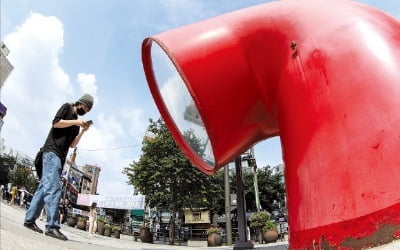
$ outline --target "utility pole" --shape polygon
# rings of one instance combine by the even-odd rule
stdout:
[[[75,147],[71,157],[71,162],[73,162],[74,163],[76,159],[76,155],[77,147]]]
[[[68,182],[68,178],[69,170],[66,174],[66,177],[63,183],[63,199],[65,200],[67,197],[67,190]],[[77,147],[75,147],[70,159],[69,167],[71,170],[73,163],[75,163],[76,157]]]
[[[232,232],[231,213],[231,206],[230,191],[229,172],[229,164],[226,164],[224,168],[224,172],[225,192],[225,212],[226,226],[226,230],[227,244],[228,246],[232,245]]]

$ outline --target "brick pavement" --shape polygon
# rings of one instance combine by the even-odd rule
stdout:
[[[67,241],[63,241],[52,238],[45,235],[34,232],[24,227],[23,222],[25,214],[25,210],[17,206],[11,206],[1,199],[0,204],[0,250],[45,250],[49,249],[56,250],[103,250],[132,249],[150,250],[151,249],[176,249],[180,250],[215,249],[233,249],[232,246],[215,247],[211,248],[207,247],[200,248],[196,247],[180,246],[177,245],[173,246],[165,244],[155,244],[143,243],[139,241],[134,241],[133,236],[121,235],[121,239],[97,235],[91,236],[85,231],[79,230],[63,224],[61,231],[70,239]],[[266,245],[255,245],[256,250],[285,250],[289,248],[287,242],[279,242]],[[400,239],[389,244],[379,247],[371,248],[371,250],[396,250],[400,249]],[[37,220],[38,227],[45,229],[45,222]]]

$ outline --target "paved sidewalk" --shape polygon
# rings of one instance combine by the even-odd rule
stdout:
[[[234,249],[232,246],[214,247],[206,247],[200,248],[175,245],[142,243],[140,240],[135,242],[132,236],[121,235],[121,239],[97,235],[91,236],[85,231],[79,230],[63,224],[61,231],[70,239],[67,241],[63,241],[52,238],[48,236],[31,231],[23,226],[23,222],[26,210],[22,209],[17,206],[9,206],[5,201],[0,201],[0,250],[45,250],[49,249],[54,250],[106,250],[129,249],[139,249],[144,250],[157,249],[200,250]],[[256,244],[254,249],[261,250],[284,250],[288,249],[288,242],[278,242],[261,245]],[[400,249],[400,239],[389,244],[379,247],[371,248],[371,250],[396,250]],[[37,224],[41,229],[45,229],[45,222],[37,220]]]
[[[173,245],[141,243],[140,240],[135,242],[132,236],[121,235],[121,239],[97,235],[91,236],[85,231],[79,230],[63,224],[61,231],[70,239],[67,241],[63,241],[41,234],[31,231],[23,226],[25,211],[17,206],[11,206],[0,200],[0,249],[5,250],[44,250],[48,249],[55,250],[99,250],[134,249],[150,250],[151,249],[177,249],[182,250],[209,249],[233,249],[232,246],[215,247],[209,248],[205,247],[201,248]],[[260,245],[255,245],[255,249],[276,250],[285,250],[289,248],[287,242],[279,242],[275,243]],[[36,222],[39,227],[44,230],[45,226],[45,222],[38,220]]]

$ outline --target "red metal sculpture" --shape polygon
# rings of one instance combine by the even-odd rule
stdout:
[[[179,28],[145,39],[142,48],[145,73],[156,104],[176,140],[195,165],[205,173],[210,174],[259,141],[275,136],[281,136],[287,193],[290,230],[290,249],[359,248],[387,243],[400,236],[400,23],[395,19],[371,7],[347,0],[317,1],[299,0],[274,2],[248,8]],[[155,46],[161,48],[176,68],[182,83],[174,85],[172,77],[163,83],[163,76],[155,66]],[[176,102],[179,91],[187,91],[184,103]],[[191,144],[197,138],[197,147]],[[178,120],[188,121],[189,126]]]

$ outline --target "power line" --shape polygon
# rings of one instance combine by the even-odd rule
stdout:
[[[112,148],[103,148],[93,149],[89,149],[79,148],[80,152],[81,150],[86,151],[110,151],[121,150],[125,149],[134,148],[139,146],[141,145],[134,145],[130,146],[124,146]]]

